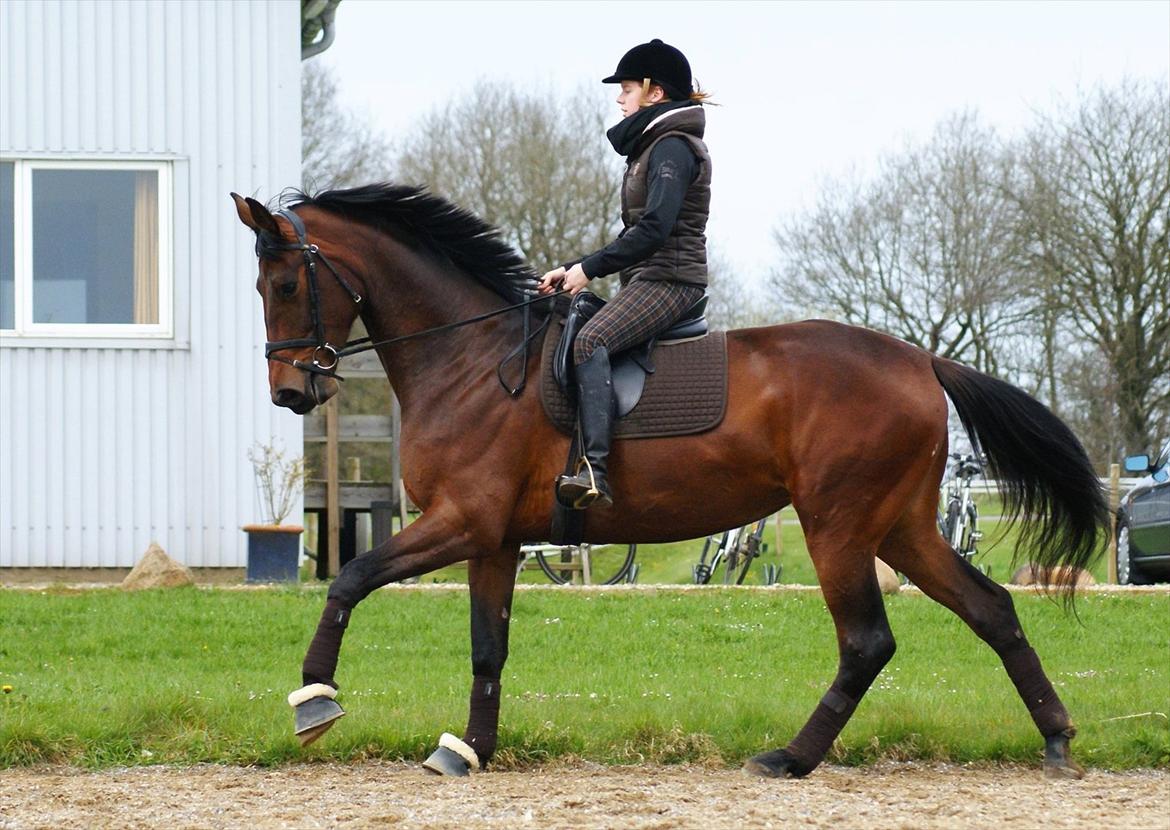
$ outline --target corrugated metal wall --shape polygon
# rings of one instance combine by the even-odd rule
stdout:
[[[192,566],[243,566],[246,546],[239,526],[260,519],[247,449],[274,436],[295,453],[303,446],[300,418],[269,403],[259,298],[253,288],[256,270],[251,233],[239,223],[228,194],[232,190],[266,199],[300,180],[300,4],[295,0],[224,2],[3,0],[0,4],[0,152],[8,156],[174,158],[174,254],[176,341],[129,347],[28,346],[0,338],[0,567],[131,566],[154,539],[176,558]]]

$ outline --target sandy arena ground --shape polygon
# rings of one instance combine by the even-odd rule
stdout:
[[[742,828],[823,828],[827,830],[1034,830],[1170,830],[1170,771],[1089,772],[1083,781],[1047,781],[1038,768],[889,763],[858,769],[824,766],[802,781],[761,780],[732,770],[679,766],[605,767],[588,763],[558,764],[527,771],[493,771],[464,779],[439,778],[405,763],[366,762],[358,764],[293,765],[272,769],[204,765],[192,767],[144,767],[91,772],[70,768],[0,769],[0,830],[77,828],[119,830],[135,828],[255,828],[259,830],[333,828],[446,828],[465,830],[556,828],[664,830]],[[35,574],[19,587],[45,589],[43,574]],[[604,590],[654,590],[657,586],[621,586]],[[1132,587],[1100,586],[1097,590],[1142,591]],[[419,586],[389,586],[387,590],[420,590]],[[445,585],[424,588],[459,589]]]
[[[1038,769],[890,763],[862,769],[823,767],[803,781],[762,780],[734,771],[687,767],[604,767],[588,764],[561,765],[520,772],[490,772],[463,779],[435,778],[413,765],[371,762],[351,765],[295,765],[270,770],[220,766],[132,768],[91,773],[65,768],[11,769],[0,771],[0,828],[168,828],[458,828],[468,830],[495,828],[786,828],[902,828],[916,830],[973,828],[1167,830],[1170,826],[1170,773],[1159,770],[1122,773],[1090,772],[1082,782],[1047,782]]]

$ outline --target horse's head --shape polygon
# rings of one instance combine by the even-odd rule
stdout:
[[[286,220],[283,227],[276,217],[258,201],[232,193],[240,220],[256,233],[259,270],[256,287],[262,299],[268,342],[266,347],[272,403],[305,414],[337,393],[339,386],[336,374],[337,351],[344,346],[362,299],[332,263],[341,259],[335,252],[325,255],[331,246],[321,238],[311,242],[300,218],[286,210],[276,214]]]

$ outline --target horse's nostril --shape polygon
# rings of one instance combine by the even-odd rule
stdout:
[[[272,397],[274,405],[290,408],[295,408],[299,405],[304,403],[305,397],[302,393],[296,390],[287,388],[283,388],[276,391]]]

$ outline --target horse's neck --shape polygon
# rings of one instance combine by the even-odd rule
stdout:
[[[383,276],[368,280],[362,318],[374,343],[456,323],[505,306],[505,302],[490,290],[447,266],[424,257],[394,242],[385,248],[386,260],[369,270]],[[511,312],[485,321],[410,339],[377,349],[380,358],[405,412],[413,404],[425,409],[447,393],[447,387],[465,383],[472,377],[492,371],[505,354],[505,344],[520,338],[519,312]]]

